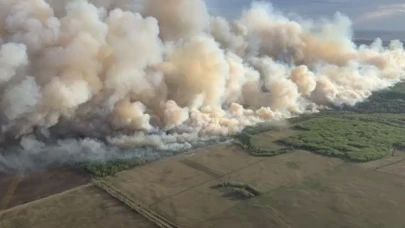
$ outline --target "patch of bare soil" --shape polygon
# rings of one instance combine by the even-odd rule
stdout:
[[[0,228],[7,228],[72,228],[127,228],[131,227],[142,228],[151,228],[156,226],[120,202],[114,199],[103,191],[91,185],[87,185],[56,195],[30,203],[7,210],[0,213]]]

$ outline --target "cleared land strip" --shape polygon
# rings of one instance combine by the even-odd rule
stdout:
[[[93,182],[96,186],[108,193],[111,196],[125,204],[132,209],[160,227],[165,228],[177,228],[178,226],[173,223],[162,216],[158,214],[153,211],[149,210],[145,207],[138,203],[137,203],[130,199],[126,197],[118,191],[111,186],[97,179],[94,179]]]

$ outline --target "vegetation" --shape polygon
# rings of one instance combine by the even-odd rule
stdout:
[[[396,126],[391,123],[387,124],[376,116],[373,115],[366,117],[354,115],[342,115],[341,117],[335,116],[327,116],[320,118],[319,117],[302,122],[296,125],[296,128],[302,130],[298,135],[281,140],[282,143],[311,151],[325,155],[339,157],[361,162],[373,160],[381,158],[392,151],[393,148],[404,147],[405,137],[405,128],[400,126]]]
[[[268,157],[275,156],[277,155],[286,153],[294,149],[292,147],[284,148],[273,150],[266,150],[255,147],[251,142],[251,139],[252,135],[244,132],[242,132],[242,133],[235,136],[235,139],[238,145],[242,147],[248,153],[253,156],[263,156]]]
[[[277,127],[273,125],[275,124],[267,123],[262,123],[251,126],[248,126],[243,129],[242,133],[249,135],[253,135],[261,133],[268,131],[269,131],[276,128]]]
[[[328,110],[314,115],[305,115],[295,118],[290,121],[297,130],[301,130],[299,134],[279,141],[279,143],[315,152],[320,154],[348,159],[352,161],[362,162],[379,159],[388,154],[394,154],[395,149],[405,149],[405,116],[401,115],[405,112],[405,83],[401,83],[390,89],[380,91],[373,94],[368,100],[353,107],[343,107],[339,109]]]
[[[241,197],[246,198],[250,198],[258,196],[262,194],[262,192],[256,188],[250,185],[241,183],[231,182],[227,182],[223,181],[218,184],[213,186],[212,188],[221,189],[225,190],[228,195],[231,194],[235,194]]]
[[[114,175],[114,174],[119,172],[125,170],[147,163],[147,161],[143,160],[133,159],[129,159],[131,160],[117,160],[105,162],[93,163],[88,163],[83,165],[84,169],[94,175],[98,177],[104,177]]]

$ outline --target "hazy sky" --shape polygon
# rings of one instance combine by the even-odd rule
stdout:
[[[298,13],[298,14],[310,17],[315,17],[333,15],[337,10],[349,16],[353,21],[355,29],[374,30],[390,30],[405,31],[405,0],[395,0],[272,0],[271,2],[275,8],[279,9],[285,12]],[[230,17],[236,16],[244,8],[250,5],[251,0],[205,0],[207,4],[214,14],[224,14]]]

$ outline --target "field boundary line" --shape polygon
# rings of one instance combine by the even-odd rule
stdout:
[[[149,207],[152,207],[158,205],[158,204],[170,199],[171,198],[193,189],[195,189],[205,184],[213,181],[220,180],[225,177],[232,174],[255,165],[265,162],[266,159],[264,158],[262,159],[257,161],[253,163],[247,165],[228,172],[227,173],[223,173],[221,177],[215,178],[210,179],[202,182],[198,184],[185,189],[178,192],[172,195],[168,196],[149,205]]]
[[[117,190],[113,187],[103,181],[99,179],[95,178],[92,182],[94,183],[94,185],[103,190],[107,193],[112,197],[125,204],[126,205],[158,226],[162,228],[176,228],[180,227],[178,226],[174,223],[170,221],[166,218],[159,214],[153,211],[148,209],[141,204],[136,202],[135,202]]]
[[[72,188],[62,192],[54,194],[32,201],[12,207],[2,211],[0,211],[0,217],[7,212],[14,210],[15,210],[26,207],[30,205],[39,203],[43,201],[57,197],[59,197],[68,193],[73,192],[77,190],[85,188],[94,185],[91,183],[86,183],[88,184],[81,185],[74,188]]]
[[[393,165],[395,165],[401,163],[405,161],[405,158],[402,159],[397,161],[394,161],[394,162],[387,164],[378,166],[373,169],[379,171],[381,171],[379,170]]]

